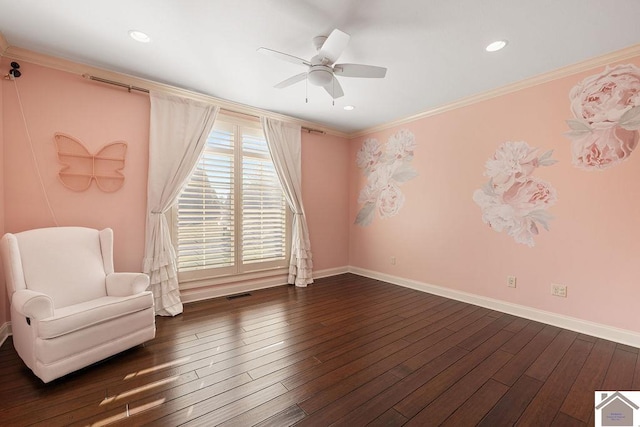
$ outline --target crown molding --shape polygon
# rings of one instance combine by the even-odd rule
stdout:
[[[388,129],[453,110],[525,89],[564,77],[572,75],[611,63],[628,59],[640,55],[640,43],[627,48],[596,57],[574,64],[567,66],[489,91],[467,97],[411,116],[359,131],[355,132],[349,134],[349,139],[352,139]]]
[[[125,84],[163,92],[198,100],[214,103],[224,109],[254,116],[264,116],[297,124],[322,131],[328,134],[348,139],[353,139],[460,108],[518,91],[615,62],[624,60],[640,55],[640,44],[599,56],[492,90],[464,98],[423,112],[373,127],[350,133],[341,132],[335,129],[312,122],[276,113],[250,106],[138,77],[39,53],[10,45],[0,31],[0,55],[18,61],[23,61],[82,76],[86,74],[92,75],[110,80],[115,80]]]
[[[312,122],[276,113],[239,103],[158,82],[81,63],[36,52],[6,44],[6,40],[0,32],[0,55],[16,61],[22,61],[78,75],[84,79],[84,75],[90,75],[154,91],[162,92],[197,100],[213,103],[223,109],[253,116],[262,116],[297,124],[303,127],[310,128],[347,139],[350,134]],[[97,82],[94,84],[105,84]]]

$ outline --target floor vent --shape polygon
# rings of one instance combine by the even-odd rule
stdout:
[[[240,293],[242,294],[238,294],[227,296],[227,300],[231,300],[240,298],[247,297],[251,296],[251,293]]]

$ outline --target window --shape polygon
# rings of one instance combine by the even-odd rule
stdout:
[[[290,247],[288,235],[289,211],[259,123],[245,122],[237,118],[218,118],[208,139],[202,156],[194,172],[179,198],[174,214],[174,241],[177,248],[179,281],[187,281],[287,267]]]

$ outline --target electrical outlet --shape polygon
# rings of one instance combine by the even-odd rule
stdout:
[[[392,265],[396,265],[396,257],[394,256],[393,255],[390,259],[391,266]]]
[[[555,296],[567,298],[567,286],[565,285],[552,283],[551,286],[551,294]]]
[[[516,280],[517,282],[516,276],[507,276],[507,286],[512,288],[516,288]]]

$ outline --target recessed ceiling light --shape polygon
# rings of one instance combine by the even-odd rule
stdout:
[[[351,111],[355,109],[356,108],[352,105],[347,105],[342,108],[347,111]]]
[[[135,40],[142,43],[148,43],[152,40],[151,39],[147,34],[141,31],[135,30],[130,30],[129,33],[130,37]]]
[[[499,40],[491,43],[484,49],[489,52],[493,52],[498,51],[502,49],[508,44],[508,40]]]

